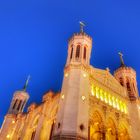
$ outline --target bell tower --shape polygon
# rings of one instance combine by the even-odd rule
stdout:
[[[24,89],[20,91],[16,91],[14,94],[11,104],[9,109],[8,114],[15,114],[22,113],[27,102],[29,98],[29,95],[26,91],[27,86],[29,81],[30,76],[29,76],[23,88]]]
[[[119,81],[122,86],[126,88],[127,92],[127,97],[129,101],[128,102],[128,110],[130,121],[130,123],[131,125],[133,138],[136,140],[139,140],[140,124],[139,126],[140,122],[140,117],[139,108],[138,91],[136,77],[136,72],[133,68],[129,67],[126,66],[124,62],[122,53],[119,53],[121,62],[121,65],[120,66],[114,73],[115,78]]]
[[[137,97],[138,99],[138,91],[136,77],[136,72],[133,68],[129,67],[126,66],[123,59],[123,54],[119,52],[120,60],[121,60],[121,64],[120,66],[114,73],[115,78],[119,81],[121,85],[127,89],[128,96],[130,100],[131,101],[135,101],[136,99]]]
[[[85,25],[83,22],[80,22],[80,33],[76,33],[72,36],[73,37],[69,39],[68,46],[68,53],[66,66],[68,66],[70,64],[78,64],[89,65],[90,61],[90,57],[92,44],[92,40],[90,36],[85,33],[83,29]]]
[[[60,97],[57,116],[54,131],[53,138],[51,139],[56,140],[84,140],[88,140],[88,131],[89,111],[89,96],[90,90],[89,75],[87,71],[89,67],[90,61],[90,57],[92,45],[92,38],[83,31],[83,27],[85,26],[81,21],[80,23],[80,31],[79,33],[75,33],[70,39],[68,43],[68,53],[66,65],[64,70],[64,74],[62,87]]]
[[[29,98],[29,95],[26,90],[29,80],[30,77],[29,76],[24,86],[23,90],[17,91],[15,92],[12,100],[11,103],[10,107],[7,114],[6,115],[4,119],[4,122],[3,122],[0,134],[0,138],[4,140],[8,138],[8,139],[11,138],[12,138],[12,127],[13,129],[15,125],[14,125],[16,120],[16,116],[20,113],[22,113],[27,102]]]

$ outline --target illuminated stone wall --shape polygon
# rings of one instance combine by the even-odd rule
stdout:
[[[5,116],[6,121],[8,118],[9,122],[4,125],[8,125],[9,126],[7,130],[5,131],[5,135],[0,135],[0,140],[8,140],[6,139],[13,140],[30,140],[32,139],[37,140],[41,139],[40,140],[46,139],[44,140],[49,140],[51,136],[52,126],[53,128],[53,123],[55,123],[56,116],[58,105],[59,98],[60,94],[54,94],[54,93],[50,91],[50,92],[44,95],[43,97],[43,101],[40,105],[34,104],[36,103],[31,104],[28,108],[28,112],[25,114],[18,114],[17,116],[13,115],[9,115]]]
[[[96,138],[97,140],[103,137],[109,140],[113,140],[113,139],[117,138],[125,140],[133,139],[132,135],[130,119],[133,119],[129,117],[129,111],[130,105],[124,89],[120,86],[116,91],[112,88],[108,87],[106,80],[99,80],[95,78],[94,74],[99,73],[97,69],[92,69],[91,67],[87,67],[77,66],[84,71],[86,71],[82,73],[84,80],[87,76],[88,73],[90,78],[89,85],[89,92],[78,97],[80,100],[86,103],[87,94],[89,94],[89,122],[88,135],[91,140]],[[34,103],[28,107],[28,112],[24,114],[18,114],[17,116],[13,115],[9,115],[5,116],[5,120],[8,119],[8,123],[3,126],[9,126],[5,133],[5,137],[1,136],[2,140],[8,140],[6,139],[15,140],[26,140],[30,140],[34,138],[34,140],[49,140],[52,135],[54,131],[54,127],[57,126],[58,128],[58,123],[56,126],[56,119],[58,107],[59,100],[65,101],[66,98],[63,93],[55,94],[51,91],[43,96],[42,103],[38,105]],[[69,76],[69,72],[68,74],[69,69],[67,69],[64,74],[67,79]],[[100,71],[100,77],[106,73],[109,73],[105,70]],[[106,75],[106,79],[111,79],[110,75]],[[125,93],[118,93],[118,91],[122,91]]]
[[[107,92],[101,88],[92,84],[91,87],[91,95],[98,99],[102,102],[103,102],[107,105],[109,105],[114,108],[120,111],[125,113],[126,115],[128,112],[128,107],[126,101],[123,101],[125,100],[121,97],[115,97],[117,96],[110,94],[112,93]]]

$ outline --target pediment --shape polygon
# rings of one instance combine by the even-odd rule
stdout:
[[[121,95],[125,95],[126,97],[126,92],[125,88],[120,85],[120,84],[115,78],[108,70],[104,70],[96,68],[95,68],[91,66],[91,76],[93,79],[107,88],[108,88],[117,93]]]

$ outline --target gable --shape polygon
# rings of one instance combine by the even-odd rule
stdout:
[[[121,86],[121,85],[109,71],[107,70],[98,69],[91,66],[91,70],[90,73],[91,71],[90,75],[91,73],[91,78],[98,83],[106,87],[107,88],[108,88],[114,92],[122,96],[126,96],[125,97],[127,96],[125,88]]]

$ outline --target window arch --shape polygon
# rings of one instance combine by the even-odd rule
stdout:
[[[31,140],[34,140],[36,132],[37,131],[33,131],[31,136]]]
[[[126,82],[128,92],[131,92],[130,84],[128,80],[127,83]]]
[[[70,59],[72,59],[73,53],[73,47],[72,45],[71,50]]]
[[[49,140],[51,140],[53,135],[54,123],[54,121],[51,126],[51,128]]]
[[[79,58],[80,54],[80,45],[77,45],[76,52],[76,58]]]
[[[120,83],[123,87],[123,80],[124,79],[120,78]]]
[[[84,47],[84,53],[83,58],[86,59],[86,47]]]
[[[100,139],[101,139],[101,136],[104,140],[105,138],[105,137],[102,132],[103,132],[104,121],[102,120],[104,119],[102,115],[103,114],[101,114],[97,111],[95,110],[92,114],[92,120],[90,121],[89,128],[89,139],[93,140]]]
[[[136,92],[136,88],[134,83],[133,82],[133,87],[135,92]]]
[[[21,105],[22,101],[21,99],[18,105],[17,110],[20,110]]]
[[[16,105],[18,100],[16,98],[14,105],[13,104],[13,109],[15,109]]]
[[[33,128],[32,131],[33,129],[31,136],[31,140],[34,140],[36,134],[36,130],[39,120],[39,114],[37,115],[36,116],[30,123],[31,123],[31,126],[29,127]]]
[[[115,139],[116,140],[117,138],[117,132],[116,134],[117,128],[116,127],[115,120],[109,117],[106,122],[106,126],[105,139],[112,139],[110,140]]]
[[[23,110],[23,108],[26,102],[26,99],[22,104],[21,110]]]

